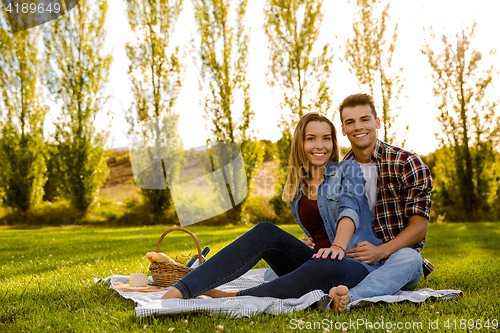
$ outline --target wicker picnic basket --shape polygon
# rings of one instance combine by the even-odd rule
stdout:
[[[194,269],[183,266],[177,264],[153,262],[149,267],[153,280],[154,284],[158,286],[165,287],[171,286]],[[167,234],[173,231],[178,230],[188,233],[192,237],[195,242],[197,248],[198,254],[198,258],[202,258],[201,249],[199,242],[196,236],[190,231],[186,229],[177,227],[175,228],[169,229],[162,234],[157,244],[156,250],[157,254],[159,252],[162,241]]]

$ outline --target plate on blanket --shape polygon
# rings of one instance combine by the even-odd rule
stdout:
[[[166,290],[166,288],[157,286],[149,285],[145,287],[132,287],[128,284],[115,281],[116,284],[112,287],[123,292],[153,292],[162,291]]]

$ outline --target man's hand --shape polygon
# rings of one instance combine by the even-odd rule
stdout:
[[[306,239],[306,237],[303,239],[301,239],[302,242],[309,247],[314,250],[315,244],[316,243],[314,243],[312,238],[308,237]]]
[[[312,258],[320,258],[327,259],[329,255],[331,259],[339,258],[338,259],[338,260],[342,260],[344,256],[344,252],[341,248],[337,247],[331,247],[329,248],[323,248],[319,249],[317,253],[312,256]]]
[[[351,258],[356,260],[367,264],[371,264],[375,262],[379,262],[387,257],[381,247],[383,244],[380,246],[376,246],[366,241],[362,241],[364,242],[357,243],[356,247],[347,251],[347,255]]]

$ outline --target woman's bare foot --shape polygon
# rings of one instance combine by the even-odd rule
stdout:
[[[234,297],[236,297],[237,291],[224,291],[217,289],[212,289],[202,294],[213,298],[215,298]]]
[[[339,285],[339,286],[331,288],[329,294],[333,299],[332,310],[340,312],[344,311],[345,307],[347,306],[350,301],[350,299],[348,295],[348,289],[347,287],[343,285]]]
[[[174,298],[183,299],[182,295],[178,289],[174,287],[171,287],[162,297],[162,299],[170,299]]]

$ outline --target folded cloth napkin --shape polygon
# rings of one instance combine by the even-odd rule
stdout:
[[[135,310],[136,316],[141,317],[157,314],[176,314],[190,312],[203,312],[211,314],[239,317],[244,316],[248,317],[260,313],[279,314],[302,310],[310,306],[328,310],[332,301],[331,297],[320,290],[315,290],[295,299],[279,299],[268,297],[258,297],[248,296],[221,298],[211,298],[207,296],[200,296],[194,299],[175,299],[161,300],[165,290],[142,293],[138,291],[126,292],[114,287],[120,282],[127,283],[129,276],[124,275],[115,275],[102,279],[93,279],[97,281],[110,282],[110,286],[124,298],[131,299],[137,303]],[[459,290],[442,290],[423,289],[414,291],[401,291],[393,295],[388,295],[358,300],[349,304],[346,310],[359,307],[378,302],[398,302],[403,301],[422,302],[431,297],[446,299],[462,297],[463,293]],[[264,283],[264,273],[266,269],[255,269],[248,272],[239,278],[219,287],[222,290],[243,290]],[[152,278],[149,276],[149,284],[153,284]]]

